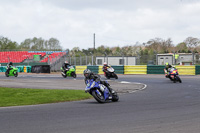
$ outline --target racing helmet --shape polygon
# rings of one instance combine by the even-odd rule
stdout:
[[[104,65],[107,65],[107,62],[104,62]]]
[[[166,61],[165,65],[169,65],[168,61],[167,63]]]
[[[84,76],[87,78],[89,78],[91,73],[92,73],[89,69],[85,69],[83,72]]]
[[[68,61],[63,62],[66,64],[68,64]]]
[[[13,63],[11,62],[9,62],[9,65],[13,65]]]

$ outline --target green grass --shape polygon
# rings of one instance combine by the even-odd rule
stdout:
[[[32,89],[24,88],[26,89],[18,88],[10,88],[0,87],[0,107],[16,106],[27,105],[43,104],[48,103],[55,103],[60,102],[73,101],[87,99],[92,97],[87,93],[86,93],[82,90],[60,90],[52,89],[54,90],[44,89]]]

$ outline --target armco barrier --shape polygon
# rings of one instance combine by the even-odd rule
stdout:
[[[164,70],[165,66],[164,65],[160,65],[156,66],[157,65],[154,66],[150,65],[152,66],[147,66],[147,74],[164,74]]]
[[[88,67],[86,66],[75,66],[76,72],[76,74],[83,74],[83,71]]]
[[[99,73],[99,66],[87,66],[87,69],[89,69],[93,72],[97,74]]]
[[[147,66],[145,65],[139,65],[141,66],[137,65],[139,66],[124,66],[124,74],[147,74]]]
[[[195,73],[196,75],[200,75],[200,66],[195,66]]]
[[[195,75],[195,66],[174,66],[177,68],[180,75]]]

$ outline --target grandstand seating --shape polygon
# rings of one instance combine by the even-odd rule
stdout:
[[[55,62],[53,61],[57,60],[62,56],[66,54],[65,52],[55,52],[51,54],[47,57],[40,61],[41,62],[48,62],[48,58],[50,62]]]
[[[22,62],[26,59],[32,59],[33,57],[33,55],[41,55],[41,57],[42,57],[46,55],[46,53],[30,53],[27,51],[8,51],[4,52],[0,52],[0,63],[9,63],[7,62],[20,63]]]
[[[41,59],[42,58],[46,55],[46,53],[50,51],[45,52],[45,51],[40,52],[26,51],[7,51],[5,52],[0,52],[0,63],[6,63],[10,62],[17,63],[22,63],[24,60],[29,59],[33,59],[33,55],[41,55]],[[40,61],[41,62],[48,62],[48,57],[50,62],[54,62],[54,61],[59,59],[62,56],[66,54],[66,52],[52,52],[47,54],[50,54]]]

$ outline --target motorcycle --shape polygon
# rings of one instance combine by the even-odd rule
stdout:
[[[8,70],[6,70],[5,75],[6,77],[13,76],[17,77],[18,75],[18,68],[16,68],[12,66],[13,67],[10,67],[11,69],[8,74]],[[5,68],[8,69],[8,67]]]
[[[117,102],[119,100],[119,96],[118,96],[117,92],[115,92],[111,93],[108,89],[107,87],[102,84],[100,84],[100,81],[96,82],[92,79],[86,81],[86,86],[85,90],[86,94],[88,92],[94,97],[97,102],[101,103],[105,103],[106,101],[110,101],[110,100],[114,102]]]
[[[104,72],[105,77],[108,79],[113,78],[118,79],[118,77],[115,72],[114,68],[110,67],[108,67],[106,72]]]
[[[175,84],[177,80],[179,83],[182,83],[182,81],[179,76],[178,70],[174,67],[173,67],[169,69],[169,73],[165,76],[167,77],[172,81],[173,81]]]
[[[61,74],[65,79],[67,76],[70,77],[76,78],[76,76],[77,76],[75,72],[75,68],[72,66],[70,66],[68,71],[65,73],[64,74],[64,70],[61,66]]]

